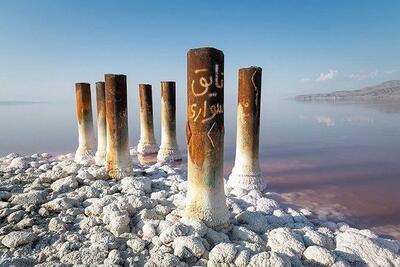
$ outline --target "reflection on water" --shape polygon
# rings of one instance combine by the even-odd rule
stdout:
[[[381,234],[388,235],[400,239],[400,197],[400,163],[400,106],[393,103],[315,103],[301,103],[288,100],[277,100],[264,95],[262,109],[260,143],[260,155],[262,170],[269,183],[269,190],[280,193],[282,201],[288,205],[305,207],[309,207],[318,217],[333,220],[345,219],[359,227],[371,227]],[[16,152],[24,154],[39,152],[65,153],[74,151],[77,145],[77,131],[73,103],[46,103],[10,105],[0,103],[0,126],[0,155]],[[235,110],[226,107],[225,122],[225,172],[226,178],[233,167],[236,125]],[[129,137],[131,146],[136,146],[139,139],[139,119],[135,110],[136,106],[131,101],[129,105]],[[177,131],[179,147],[185,148],[185,108],[177,106]],[[160,134],[158,110],[155,106],[155,131],[159,141]],[[152,164],[155,160],[155,155],[138,159],[138,164]]]

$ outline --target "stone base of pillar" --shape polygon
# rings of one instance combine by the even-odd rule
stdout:
[[[236,188],[240,188],[248,190],[252,190],[255,189],[261,191],[265,190],[267,186],[266,180],[262,177],[260,172],[253,172],[243,168],[239,169],[236,167],[234,167],[231,174],[230,175],[227,184],[229,187]]]
[[[97,151],[95,155],[95,164],[99,166],[104,166],[106,161],[106,151]]]
[[[157,155],[157,160],[160,162],[168,162],[182,160],[182,157],[180,152],[178,148],[168,147],[160,147],[160,148]]]
[[[75,155],[74,159],[76,163],[81,164],[83,164],[92,163],[93,161],[94,154],[93,151],[85,148],[78,148],[75,154]]]
[[[137,153],[144,155],[149,154],[154,154],[158,152],[159,148],[159,146],[155,143],[147,143],[139,142],[139,144],[137,146]]]

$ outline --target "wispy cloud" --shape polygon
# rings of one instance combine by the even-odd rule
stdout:
[[[357,80],[361,81],[362,80],[366,80],[376,78],[379,74],[379,72],[375,70],[376,71],[366,72],[353,73],[347,76],[348,78]]]
[[[350,79],[360,81],[367,80],[371,80],[377,78],[398,78],[393,76],[400,74],[400,69],[390,69],[388,70],[381,70],[361,71],[348,74],[342,74],[341,73],[340,78]],[[318,82],[332,80],[338,77],[338,70],[332,69],[331,68],[328,72],[324,73],[320,73],[315,79],[313,78],[305,77],[300,79],[301,82]]]
[[[337,75],[338,71],[336,70],[331,69],[326,73],[320,73],[320,74],[316,79],[316,81],[325,81],[334,79]]]

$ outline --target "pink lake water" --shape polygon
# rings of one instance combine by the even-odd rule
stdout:
[[[280,201],[291,206],[309,208],[317,217],[334,221],[345,221],[354,226],[364,228],[371,228],[378,234],[400,239],[400,104],[392,103],[359,104],[299,103],[289,100],[283,100],[264,97],[262,104],[260,144],[260,158],[263,175],[268,180],[269,190],[280,194]],[[77,130],[74,111],[74,103],[16,103],[0,102],[0,126],[0,156],[13,152],[27,155],[38,152],[50,152],[55,154],[73,152],[77,145]],[[236,126],[234,100],[227,100],[225,107],[225,175],[228,176],[233,165],[234,158]],[[129,129],[130,145],[135,146],[139,139],[139,127],[138,108],[133,101],[129,101]],[[177,118],[178,142],[184,152],[185,148],[184,130],[185,108],[178,106]],[[160,141],[160,130],[159,109],[156,104],[154,122],[156,134]],[[229,101],[233,102],[228,109]]]

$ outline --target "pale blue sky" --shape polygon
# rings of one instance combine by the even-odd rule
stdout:
[[[191,47],[213,46],[225,51],[225,83],[226,96],[236,95],[237,68],[255,65],[263,67],[263,85],[264,97],[287,97],[302,93],[356,88],[392,79],[400,79],[400,1],[217,1],[145,1],[40,1],[2,0],[0,6],[0,100],[53,101],[73,101],[74,83],[78,81],[88,81],[92,83],[103,78],[103,73],[123,73],[128,75],[128,89],[136,95],[138,83],[151,83],[158,89],[160,80],[177,80],[178,98],[184,99],[186,88],[186,53]]]

